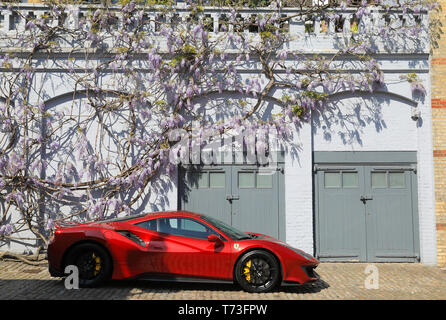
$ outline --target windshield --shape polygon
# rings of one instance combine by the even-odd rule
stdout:
[[[208,216],[202,215],[201,218],[209,223],[218,229],[226,235],[233,240],[251,239],[251,236],[246,233],[239,230],[221,221],[214,218]]]

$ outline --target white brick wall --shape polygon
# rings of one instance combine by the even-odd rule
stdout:
[[[398,99],[385,94],[374,94],[364,93],[362,97],[352,97],[349,92],[344,95],[338,96],[341,100],[333,104],[335,106],[333,112],[324,112],[324,116],[331,117],[328,121],[319,116],[320,125],[314,125],[314,151],[417,151],[418,131],[417,122],[411,119],[412,106]],[[344,125],[334,123],[344,117]]]
[[[426,74],[424,80],[429,91],[423,104],[419,104],[422,116],[423,125],[419,127],[418,134],[418,152],[417,156],[418,160],[418,171],[417,175],[418,181],[418,202],[419,222],[420,244],[421,262],[430,265],[437,265],[437,259],[436,225],[435,206],[434,179],[433,145],[432,134],[432,115],[431,102],[430,77]]]
[[[291,245],[307,252],[313,254],[313,206],[312,183],[312,160],[311,137],[311,126],[307,123],[298,132],[294,132],[294,142],[300,146],[296,153],[292,152],[287,153],[285,159],[285,201],[286,223],[286,241]]]

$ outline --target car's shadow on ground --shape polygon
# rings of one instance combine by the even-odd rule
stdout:
[[[173,282],[136,279],[138,280],[113,280],[109,281],[102,286],[103,288],[118,289],[125,289],[129,290],[136,288],[144,292],[148,292],[152,291],[158,293],[164,293],[186,291],[204,291],[227,292],[238,292],[243,291],[240,286],[230,283],[222,283],[214,284],[216,283],[177,282]],[[328,283],[321,279],[318,280],[318,281],[301,285],[286,285],[278,287],[271,293],[279,293],[310,294],[319,292],[330,287]]]
[[[109,281],[99,287],[91,288],[68,288],[65,279],[60,278],[58,279],[17,279],[0,280],[0,299],[31,300],[49,299],[66,300],[78,299],[85,300],[93,299],[96,300],[113,300],[140,299],[144,300],[189,299],[197,299],[197,297],[204,300],[211,299],[257,299],[258,294],[251,294],[243,291],[238,285],[229,283],[207,283],[173,282],[145,280],[115,280]],[[317,282],[302,285],[284,286],[276,288],[273,292],[262,294],[266,299],[288,299],[291,297],[286,294],[292,294],[291,298],[297,297],[293,295],[305,294],[310,296],[330,287],[328,283],[322,280],[315,281]]]
[[[140,299],[146,300],[157,299],[195,299],[199,297],[204,300],[209,299],[236,299],[241,298],[245,299],[256,298],[257,296],[243,291],[240,286],[231,283],[177,282],[158,281],[138,279],[132,280],[112,280],[107,282],[101,286],[93,288],[69,288],[70,283],[67,284],[67,279],[63,278],[58,278],[45,279],[0,279],[0,299],[13,299],[20,300],[59,299],[66,300],[79,299],[84,300],[88,299],[103,300]],[[302,285],[284,286],[280,286],[270,293],[265,294],[265,298],[276,299],[287,298],[285,294],[315,294],[324,290],[330,287],[328,283],[321,279],[315,282]],[[38,270],[31,272],[38,274]]]
[[[82,300],[164,300],[219,300],[258,299],[259,295],[267,299],[297,299],[299,294],[312,295],[330,287],[323,279],[310,284],[291,286],[282,286],[269,293],[261,294],[253,294],[245,292],[236,284],[175,282],[136,280],[116,280],[110,281],[99,287],[91,288],[68,288],[64,279],[16,279],[0,280],[0,300]]]

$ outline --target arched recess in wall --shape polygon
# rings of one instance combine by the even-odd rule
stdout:
[[[91,154],[97,156],[98,160],[105,160],[115,157],[119,153],[120,137],[124,136],[127,130],[125,125],[128,118],[128,108],[123,104],[116,110],[112,110],[111,106],[118,103],[120,92],[112,91],[103,92],[99,97],[95,92],[84,90],[70,92],[51,98],[44,102],[45,110],[48,116],[43,118],[47,121],[42,121],[42,132],[45,137],[42,150],[42,156],[51,159],[46,170],[46,178],[56,175],[61,166],[72,166],[76,173],[70,179],[78,178],[80,183],[83,179],[96,179],[95,173],[89,176],[88,170],[85,166],[85,159],[81,159],[82,148],[88,148]],[[82,178],[82,172],[87,176]],[[111,175],[115,172],[107,172]]]
[[[124,141],[129,131],[127,121],[129,112],[128,107],[123,104],[118,111],[108,111],[102,107],[109,107],[119,102],[119,92],[105,92],[99,96],[92,91],[81,90],[74,92],[70,92],[48,99],[44,104],[48,116],[43,119],[41,126],[43,141],[38,157],[47,163],[43,171],[37,163],[36,168],[41,170],[41,178],[50,181],[58,181],[62,179],[65,183],[76,184],[97,180],[118,174],[119,170],[115,164],[123,148]],[[51,211],[62,210],[61,203],[52,202],[48,205],[56,206]],[[85,201],[85,192],[79,192],[79,196],[84,197],[78,201]],[[71,206],[68,210],[77,210],[76,206]],[[95,191],[91,196],[95,197]],[[100,192],[96,194],[100,197]]]
[[[214,92],[194,99],[191,103],[204,120],[211,122],[218,122],[230,119],[235,116],[242,116],[250,112],[257,101],[258,97],[234,90],[224,90],[221,92]],[[283,102],[271,95],[264,96],[262,102],[255,114],[258,118],[266,121],[275,112],[280,113],[282,110]]]
[[[352,92],[344,91],[329,96],[324,107],[312,112],[312,124],[314,149],[333,151],[340,147],[350,148],[349,150],[373,149],[388,150],[416,150],[417,128],[423,125],[422,116],[419,112],[419,106],[417,101],[395,93],[382,91],[376,91],[372,93],[367,91],[358,91]]]
[[[118,176],[124,168],[128,168],[135,164],[137,160],[141,158],[145,150],[135,139],[148,141],[148,137],[158,128],[152,125],[152,119],[132,115],[132,109],[137,113],[148,105],[134,105],[130,108],[129,103],[121,98],[126,92],[108,91],[103,92],[99,95],[91,91],[77,91],[63,94],[52,98],[45,101],[45,109],[50,116],[42,123],[42,132],[45,132],[47,137],[42,144],[40,156],[48,162],[42,177],[47,180],[60,179],[61,175],[66,183],[78,184]],[[49,205],[54,206],[51,211],[75,211],[81,207],[74,205],[66,206],[65,210],[60,208],[61,204],[53,202]],[[120,200],[130,199],[137,188],[124,191]],[[93,198],[102,197],[104,191],[101,186],[90,193]],[[140,205],[143,211],[148,201],[148,197],[142,197]],[[79,192],[79,203],[87,200],[85,192]],[[153,182],[152,187],[157,188],[157,184]],[[167,201],[163,199],[159,201]]]

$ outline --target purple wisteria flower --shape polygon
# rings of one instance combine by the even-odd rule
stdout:
[[[35,25],[34,21],[31,20],[27,22],[25,26],[25,30],[31,30],[35,28]]]
[[[48,228],[46,229],[52,230],[54,227],[54,223],[53,219],[48,219],[46,227]]]
[[[421,83],[417,82],[412,82],[411,85],[411,89],[413,94],[422,93],[420,94],[424,95],[426,94],[426,90],[424,86]]]
[[[50,150],[54,152],[57,151],[60,147],[60,146],[59,142],[55,141],[53,141],[49,146],[49,148],[52,149]]]
[[[11,224],[5,224],[0,227],[0,236],[7,236],[11,234],[13,230],[13,226],[12,228]]]

